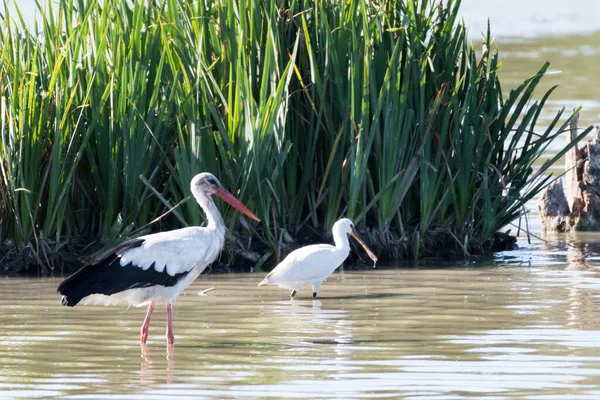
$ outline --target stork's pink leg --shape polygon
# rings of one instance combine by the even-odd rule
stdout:
[[[151,318],[152,313],[154,309],[154,301],[151,301],[148,307],[146,316],[140,331],[140,339],[141,343],[146,343],[148,335],[148,330]]]
[[[168,345],[173,345],[174,343],[174,336],[172,326],[172,305],[168,303],[166,307],[167,315],[166,336]]]

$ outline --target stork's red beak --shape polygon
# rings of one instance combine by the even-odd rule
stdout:
[[[260,222],[260,219],[254,214],[243,204],[234,196],[230,192],[223,188],[219,188],[213,193],[217,196],[247,216],[255,220]]]
[[[378,260],[376,256],[370,249],[361,239],[356,231],[353,229],[349,234],[355,239],[359,242],[360,245],[364,248],[368,255],[372,260],[375,264]]]

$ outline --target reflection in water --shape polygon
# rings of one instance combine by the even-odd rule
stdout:
[[[141,355],[142,361],[140,365],[140,384],[145,385],[153,384],[157,383],[157,377],[155,373],[157,369],[164,367],[160,365],[156,365],[152,359],[150,352],[150,346],[146,344],[140,343]],[[175,347],[166,345],[166,358],[167,362],[166,367],[166,383],[171,384],[173,381],[173,375],[175,360]]]
[[[260,314],[270,319],[278,328],[275,334],[289,347],[288,350],[296,355],[303,354],[320,356],[322,350],[318,347],[324,345],[332,345],[331,350],[339,356],[345,356],[349,354],[348,345],[352,343],[352,322],[347,317],[347,313],[344,309],[330,308],[324,308],[322,300],[292,300],[265,307]]]
[[[554,265],[562,267],[566,265],[568,270],[582,270],[593,269],[597,267],[600,260],[600,233],[596,232],[577,232],[579,233],[558,234],[558,233],[545,235],[542,241],[537,239],[530,244],[523,242],[519,242],[519,250],[513,251],[500,252],[495,254],[495,259],[497,263],[505,265],[508,264],[526,266],[545,266]]]
[[[512,306],[519,313],[530,312],[542,314],[540,311],[542,307],[549,307],[549,303],[562,302],[567,305],[562,310],[567,316],[567,326],[578,327],[589,325],[589,317],[596,307],[596,300],[600,294],[600,233],[589,232],[562,234],[547,234],[544,241],[538,241],[532,245],[516,252],[511,256],[518,258],[520,254],[528,254],[534,264],[556,265],[554,268],[532,268],[531,272],[536,275],[535,282],[519,283],[527,285],[532,294],[528,299]],[[556,295],[557,290],[561,290],[565,293],[557,299]],[[544,315],[545,320],[553,320],[553,315]],[[497,260],[501,262],[504,256],[498,255]]]

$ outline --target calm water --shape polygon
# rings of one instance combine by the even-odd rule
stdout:
[[[553,243],[497,256],[494,260],[445,269],[375,269],[334,274],[322,287],[320,300],[311,301],[309,289],[299,293],[297,300],[289,301],[287,291],[255,286],[265,274],[206,275],[199,278],[176,302],[174,315],[175,347],[168,351],[164,337],[164,311],[157,309],[150,327],[150,342],[142,348],[138,342],[139,329],[145,313],[143,309],[111,307],[61,307],[55,290],[59,279],[5,279],[0,281],[0,396],[4,398],[87,398],[152,399],[173,396],[195,398],[324,398],[362,399],[387,397],[460,399],[469,398],[569,399],[600,398],[600,235],[585,237],[586,245],[574,244],[555,238]],[[203,296],[198,293],[211,286],[216,289]]]

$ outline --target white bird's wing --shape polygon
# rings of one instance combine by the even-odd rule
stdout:
[[[96,294],[110,296],[130,289],[145,288],[155,286],[174,287],[194,268],[202,270],[218,256],[224,241],[224,237],[204,228],[194,227],[144,236],[124,242],[100,256],[94,263],[86,266],[67,278],[59,285],[58,290],[64,296],[60,304],[74,306],[86,297]]]
[[[315,280],[324,279],[332,273],[344,260],[349,254],[331,245],[320,244],[308,246],[298,249],[291,253],[267,275],[261,284],[265,284],[294,283],[310,282]]]
[[[140,246],[124,251],[121,256],[120,265],[125,266],[129,264],[146,270],[152,267],[158,272],[165,271],[172,276],[188,271],[196,267],[207,266],[219,256],[224,240],[215,240],[214,232],[203,228],[193,227],[147,235],[140,237],[145,242]]]

